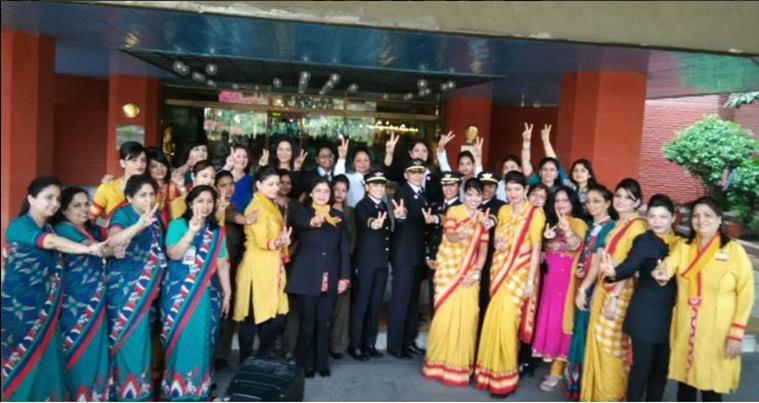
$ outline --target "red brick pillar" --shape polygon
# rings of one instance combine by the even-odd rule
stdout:
[[[453,169],[456,169],[457,163],[456,159],[465,140],[465,129],[470,126],[477,127],[479,137],[483,138],[483,166],[488,168],[491,125],[492,99],[492,85],[488,83],[455,91],[445,99],[444,108],[444,124],[441,130],[444,134],[451,130],[457,135],[446,147],[448,159]]]
[[[646,88],[646,75],[638,73],[607,71],[568,73],[561,78],[560,101],[559,105],[556,150],[564,166],[568,169],[573,161],[579,158],[586,158],[591,161],[599,182],[611,188],[621,179],[627,177],[636,177],[639,171],[641,142],[643,130]]]
[[[122,171],[119,164],[116,130],[120,125],[135,125],[144,127],[144,146],[158,146],[160,138],[159,129],[160,109],[160,81],[156,78],[137,76],[113,75],[109,78],[107,140],[107,155],[106,166],[108,174],[119,175]],[[122,107],[131,102],[139,107],[139,115],[133,118],[126,117]]]
[[[11,218],[15,217],[26,194],[27,185],[38,175],[52,175],[53,160],[54,104],[53,105],[55,43],[53,38],[22,32],[2,30],[2,124],[1,165],[2,237],[5,238],[5,230]]]

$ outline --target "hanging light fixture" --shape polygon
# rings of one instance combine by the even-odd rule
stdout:
[[[178,60],[173,63],[173,70],[177,73],[181,75],[186,75],[188,74],[190,70],[188,66],[183,62],[179,60]]]

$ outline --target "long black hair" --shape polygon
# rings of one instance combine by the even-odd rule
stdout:
[[[56,177],[48,176],[41,176],[36,178],[28,185],[27,190],[27,196],[31,196],[36,198],[44,189],[50,186],[62,187],[61,182]],[[28,197],[24,197],[21,208],[18,216],[22,216],[29,212],[30,205],[28,201]]]
[[[597,184],[595,173],[594,173],[591,162],[588,159],[582,158],[573,162],[572,166],[570,167],[569,176],[571,182],[579,189],[579,184],[574,179],[572,174],[574,169],[577,165],[581,165],[588,171],[589,175],[588,181],[587,183],[588,187]]]
[[[211,214],[205,219],[211,229],[215,229],[219,226],[216,214],[218,195],[213,187],[206,185],[200,185],[192,188],[186,197],[185,201],[186,205],[186,209],[182,217],[187,221],[188,225],[193,216],[192,205],[193,201],[204,192],[210,192],[213,200],[213,208]]]
[[[572,217],[581,218],[583,213],[579,198],[574,190],[566,186],[562,185],[553,192],[549,194],[546,202],[545,209],[548,224],[552,226],[558,224],[558,216],[555,209],[556,198],[559,193],[564,192],[567,196],[571,204],[571,213]]]
[[[296,156],[296,149],[295,145],[291,139],[285,136],[282,136],[277,139],[274,144],[274,147],[272,151],[273,156],[272,161],[270,165],[275,168],[279,168],[280,162],[276,154],[276,150],[281,143],[285,142],[289,144],[291,148],[291,158],[289,162],[289,166],[291,170],[294,169],[294,161],[297,157]]]
[[[78,194],[85,194],[89,201],[89,195],[86,190],[80,187],[73,186],[69,186],[62,190],[60,200],[60,206],[58,210],[52,218],[51,223],[54,225],[67,220],[64,213],[73,200],[74,196]],[[85,222],[85,226],[90,226],[90,221],[89,219]]]
[[[614,195],[609,189],[604,186],[600,184],[595,184],[588,187],[586,195],[593,191],[599,193],[606,202],[609,202],[609,206],[607,210],[609,216],[614,220],[618,220],[619,216],[613,206],[613,199]],[[589,218],[592,220],[592,217]]]
[[[697,205],[704,205],[708,207],[721,219],[723,218],[723,212],[716,200],[713,198],[706,195],[691,202],[691,216],[694,212]],[[731,239],[728,234],[724,221],[718,226],[718,232],[720,239],[720,248],[724,247]],[[687,244],[691,244],[697,235],[692,223],[692,219],[691,217],[690,233],[687,240]]]
[[[165,155],[161,150],[156,147],[150,147],[145,149],[146,154],[148,162],[148,174],[150,169],[150,162],[157,162],[164,165],[166,168],[166,173],[162,179],[165,181],[169,180],[171,169],[171,165]]]

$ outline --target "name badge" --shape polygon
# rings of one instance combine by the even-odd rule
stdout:
[[[194,264],[196,256],[196,249],[194,246],[190,246],[185,253],[183,259],[182,263],[186,265],[190,265]]]
[[[719,250],[715,255],[715,259],[721,261],[727,261],[728,259],[728,255],[726,251],[722,250]]]

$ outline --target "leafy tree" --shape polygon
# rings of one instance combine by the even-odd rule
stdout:
[[[664,157],[684,168],[690,175],[698,177],[708,194],[715,194],[717,186],[720,182],[725,172],[732,170],[752,160],[753,154],[759,151],[759,146],[750,131],[733,122],[722,120],[718,115],[710,115],[688,127],[678,132],[675,137],[663,146]]]
[[[664,145],[663,152],[666,159],[683,167],[690,175],[698,177],[704,187],[705,192],[722,201],[724,207],[735,212],[739,221],[750,226],[759,225],[756,219],[759,202],[759,159],[754,159],[759,150],[759,144],[750,131],[733,122],[723,120],[716,115],[710,115],[688,127],[678,132],[675,137]]]

